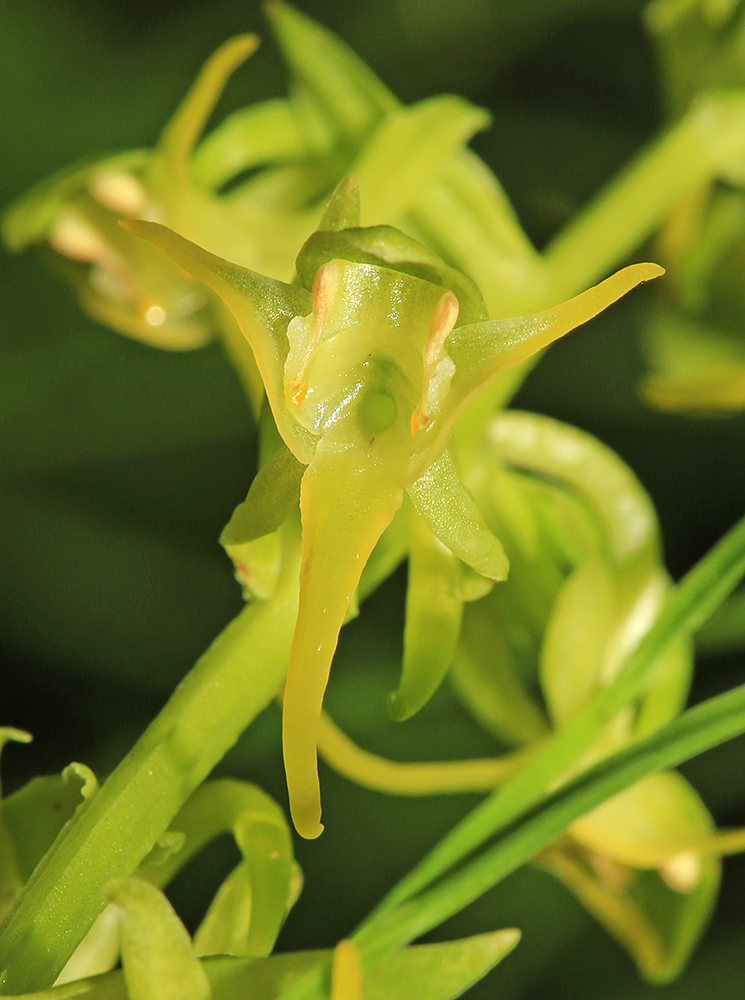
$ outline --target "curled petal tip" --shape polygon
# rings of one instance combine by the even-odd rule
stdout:
[[[320,811],[316,811],[318,816],[310,815],[306,812],[293,808],[291,804],[291,814],[294,826],[300,836],[307,840],[313,840],[318,838],[322,833],[324,829],[324,825],[320,822]]]

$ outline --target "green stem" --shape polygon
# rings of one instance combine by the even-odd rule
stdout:
[[[35,871],[0,932],[0,992],[12,994],[35,991],[51,985],[106,902],[103,889],[112,878],[133,873],[184,804],[253,719],[275,697],[284,677],[297,610],[298,539],[285,537],[288,556],[276,596],[270,601],[250,605],[222,632],[175,691],[169,702],[82,812],[60,836]]]
[[[558,235],[545,252],[549,284],[547,302],[558,301],[590,285],[629,255],[652,234],[686,195],[727,172],[728,165],[745,152],[745,97],[740,91],[707,94],[698,100],[688,113],[606,187],[593,204],[583,211]]]

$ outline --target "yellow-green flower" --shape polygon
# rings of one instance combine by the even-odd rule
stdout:
[[[163,227],[148,222],[129,222],[128,229],[153,241],[193,277],[203,282],[227,303],[252,348],[276,425],[291,459],[306,467],[300,483],[303,552],[300,576],[300,601],[284,700],[284,751],[293,820],[304,837],[316,837],[322,831],[316,757],[317,730],[322,701],[339,632],[369,556],[407,494],[418,514],[446,547],[480,574],[491,579],[504,579],[508,566],[500,544],[486,526],[456,472],[446,442],[452,424],[467,402],[502,371],[514,366],[606,307],[635,285],[662,273],[655,264],[633,265],[571,301],[539,314],[489,322],[478,289],[414,240],[388,228],[360,229],[357,187],[351,179],[338,187],[319,229],[306,243],[297,260],[298,286],[285,285],[218,258]]]

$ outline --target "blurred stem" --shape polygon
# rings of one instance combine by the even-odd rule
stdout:
[[[596,281],[629,255],[655,231],[686,196],[718,177],[722,177],[745,151],[745,94],[733,91],[708,94],[698,100],[689,112],[604,189],[594,203],[580,213],[551,243],[545,253],[549,285],[548,301],[559,301]]]
[[[103,889],[111,879],[134,872],[187,800],[251,722],[275,696],[284,678],[296,615],[299,562],[298,526],[289,523],[284,529],[285,561],[277,593],[272,600],[247,606],[209,647],[135,746],[43,858],[0,931],[0,993],[29,993],[51,985],[106,902]]]

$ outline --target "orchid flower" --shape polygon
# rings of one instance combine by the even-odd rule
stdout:
[[[299,285],[286,285],[220,259],[161,226],[146,222],[128,222],[127,229],[154,242],[188,273],[224,299],[253,350],[276,424],[288,453],[305,467],[300,484],[300,506],[303,526],[300,601],[284,696],[283,742],[292,818],[301,835],[314,838],[322,832],[316,753],[317,732],[324,693],[338,636],[363,570],[377,542],[407,494],[417,512],[445,546],[478,573],[495,581],[506,577],[507,559],[459,478],[446,441],[454,420],[468,401],[501,372],[517,364],[601,311],[631,288],[662,273],[655,264],[633,265],[570,301],[542,313],[490,322],[477,288],[417,242],[387,227],[358,229],[359,202],[355,180],[347,178],[333,195],[319,230],[309,238],[297,258]]]

